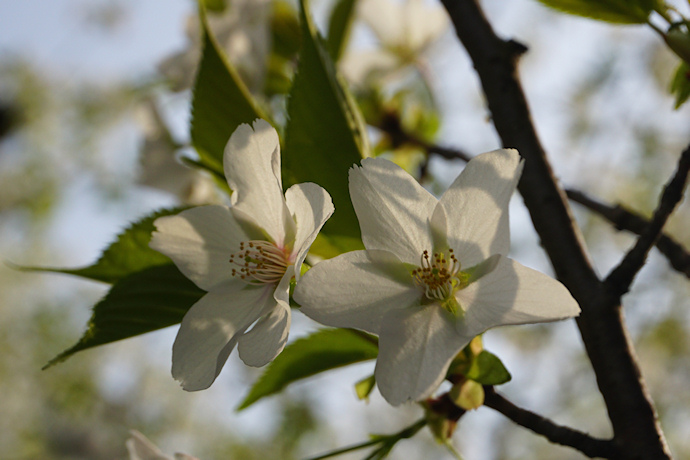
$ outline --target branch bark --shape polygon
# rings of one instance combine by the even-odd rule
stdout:
[[[690,170],[690,146],[681,155],[676,172],[665,188],[657,208],[651,221],[636,243],[616,268],[613,269],[605,281],[606,286],[614,295],[621,296],[629,290],[634,278],[644,264],[651,248],[658,240],[665,224],[678,203],[682,200]]]
[[[551,442],[576,449],[591,458],[608,458],[612,459],[623,458],[620,451],[612,440],[604,440],[593,437],[586,433],[567,427],[559,425],[544,417],[515,405],[496,392],[492,386],[484,386],[485,396],[484,405],[499,412],[515,423],[534,432],[539,435],[543,436]]]
[[[610,222],[619,230],[625,230],[640,235],[649,227],[649,220],[634,212],[627,209],[621,205],[612,206],[601,202],[591,197],[580,191],[570,189],[566,191],[567,195],[570,200],[580,204],[604,218]],[[664,233],[662,233],[656,243],[657,248],[664,255],[675,270],[690,278],[690,254],[687,249],[670,236]]]
[[[526,161],[519,190],[531,215],[533,223],[558,277],[571,292],[580,305],[582,312],[577,322],[614,430],[614,440],[624,449],[623,458],[652,460],[671,458],[652,404],[639,370],[620,309],[620,298],[610,295],[596,275],[584,250],[579,232],[575,226],[563,191],[559,188],[533,125],[527,102],[516,74],[517,57],[525,51],[525,47],[513,41],[504,41],[497,36],[475,0],[442,0],[454,25],[458,37],[468,52],[481,81],[495,127],[504,147],[517,148]]]

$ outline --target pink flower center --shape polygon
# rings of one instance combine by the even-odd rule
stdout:
[[[239,251],[230,256],[229,262],[238,267],[232,269],[232,276],[237,277],[251,284],[271,284],[278,283],[282,278],[287,268],[290,264],[289,260],[289,256],[285,250],[268,241],[255,240],[240,243]]]

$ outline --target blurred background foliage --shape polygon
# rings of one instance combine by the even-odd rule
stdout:
[[[121,71],[93,71],[101,64],[75,47],[66,58],[49,62],[15,44],[10,31],[0,34],[0,258],[27,265],[76,266],[88,264],[125,224],[161,206],[221,200],[211,178],[182,165],[179,155],[194,158],[187,129],[190,93],[200,42],[194,2],[178,0],[176,13],[156,17],[160,2],[151,10],[128,1],[89,3],[65,0],[55,3],[69,12],[72,22],[52,24],[53,29],[70,29],[71,44],[96,37],[118,49],[129,29],[141,20],[155,59],[143,66],[125,54]],[[372,362],[314,378],[236,415],[233,411],[259,373],[232,360],[212,389],[192,394],[183,392],[169,375],[170,351],[175,328],[91,350],[43,372],[40,367],[80,337],[91,306],[104,294],[106,286],[62,276],[19,273],[2,264],[0,274],[0,379],[6,397],[0,399],[0,459],[126,459],[124,443],[130,428],[141,431],[167,452],[182,451],[206,459],[302,458],[366,439],[367,433],[394,433],[421,416],[416,406],[393,410],[375,392],[368,404],[356,401],[353,383],[371,373]],[[514,37],[530,47],[519,68],[539,132],[563,185],[649,216],[682,148],[690,141],[690,108],[676,110],[667,86],[678,62],[657,36],[642,26],[612,26],[556,13],[530,0],[513,1],[484,0],[489,18],[504,37]],[[359,8],[339,65],[367,121],[374,152],[389,157],[418,177],[433,191],[441,193],[464,164],[426,151],[433,143],[475,154],[499,147],[472,69],[437,4],[428,2],[429,16],[396,16],[401,24],[411,18],[426,26],[403,38],[387,29],[375,7]],[[674,271],[656,251],[625,300],[625,310],[642,367],[676,458],[690,458],[690,295],[687,277]],[[605,410],[573,322],[492,330],[484,336],[487,348],[500,356],[515,378],[500,390],[518,404],[598,436],[610,435]],[[251,91],[280,124],[285,121],[286,95],[295,72],[300,39],[295,4],[284,0],[220,0],[209,4],[213,32]],[[463,416],[453,441],[466,459],[583,458],[578,453],[548,443],[482,407]],[[578,205],[572,205],[598,272],[606,274],[635,239]],[[512,210],[513,258],[550,274],[550,269],[519,198],[514,199]],[[452,458],[425,430],[393,451],[393,459]],[[680,207],[665,230],[690,248],[690,214],[686,203]],[[334,1],[312,1],[318,26],[325,32]],[[296,314],[292,339],[317,327],[306,318]],[[1,18],[26,17],[23,7],[6,4],[0,8]],[[50,45],[50,35],[27,19],[39,46]],[[177,34],[156,35],[162,19],[169,20]]]

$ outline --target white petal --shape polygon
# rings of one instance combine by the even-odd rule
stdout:
[[[275,304],[272,286],[258,287],[245,285],[244,289],[237,289],[236,285],[225,285],[211,291],[194,304],[184,317],[173,347],[173,360],[172,373],[174,378],[179,381],[185,390],[194,391],[208,388],[218,375],[240,336],[254,322],[269,311]]]
[[[366,250],[349,252],[317,264],[300,279],[293,294],[293,298],[302,306],[301,311],[316,321],[329,326],[358,328],[376,334],[378,333],[383,315],[392,308],[401,308],[418,303],[423,293],[413,284],[411,274],[393,254],[385,251]]]
[[[401,61],[396,55],[387,50],[378,48],[373,50],[366,50],[351,52],[346,52],[339,62],[339,68],[346,79],[355,85],[363,86],[369,76],[375,73],[379,73],[384,74],[388,71],[394,70],[400,66]]]
[[[287,341],[291,318],[290,310],[281,305],[277,305],[270,313],[257,322],[253,328],[242,336],[239,341],[238,349],[240,357],[246,365],[257,367],[261,367],[273,360],[283,349]]]
[[[294,273],[293,266],[290,266],[283,277],[273,294],[276,304],[269,313],[265,315],[256,323],[252,329],[240,337],[238,348],[239,354],[244,363],[250,366],[257,367],[263,366],[274,359],[283,349],[287,341],[291,320],[291,315],[289,303],[289,295],[290,281]]]
[[[400,44],[404,37],[405,32],[403,22],[404,18],[403,13],[404,6],[397,1],[383,0],[367,0],[358,3],[358,12],[363,21],[371,28],[381,42],[393,46]]]
[[[367,249],[384,249],[396,254],[403,262],[417,264],[421,255],[424,250],[432,250],[428,222],[438,201],[404,170],[388,160],[378,158],[362,159],[362,167],[352,167],[349,176],[349,187],[351,199],[359,221],[364,244]]]
[[[508,258],[501,256],[495,269],[464,289],[457,292],[456,296],[462,307],[466,310],[464,318],[458,322],[459,330],[464,334],[475,336],[495,326],[556,321],[576,316],[580,313],[580,308],[567,289],[559,282],[544,274],[526,267]]]
[[[126,441],[126,445],[130,460],[171,460],[171,457],[166,455],[146,437],[136,430],[130,430],[131,437]]]
[[[376,382],[383,397],[392,405],[396,406],[409,401],[416,401],[430,396],[444,379],[452,359],[473,338],[457,334],[454,322],[454,318],[439,305],[431,304],[423,307],[419,306],[392,310],[384,316],[379,339],[379,352],[375,372]]]
[[[330,196],[326,190],[314,183],[303,183],[294,185],[287,190],[285,196],[288,207],[296,224],[296,235],[293,250],[296,278],[299,279],[301,266],[316,236],[326,221],[334,213],[334,207]]]
[[[522,169],[522,164],[517,150],[503,149],[479,155],[471,160],[460,175],[439,200],[446,212],[448,224],[448,241],[464,267],[472,266],[494,254],[507,255],[510,245],[508,214],[508,204],[518,182]]]
[[[403,38],[405,46],[409,51],[416,52],[422,52],[425,47],[444,33],[448,25],[448,15],[445,9],[438,3],[431,4],[422,0],[407,0],[403,12],[403,23],[405,27]]]
[[[232,266],[229,262],[230,255],[239,250],[239,243],[250,239],[227,207],[218,205],[191,208],[176,215],[158,218],[154,223],[156,230],[152,235],[150,247],[170,257],[181,272],[201,288],[208,291],[217,285],[232,279]]]
[[[283,196],[280,165],[280,148],[278,135],[274,128],[264,120],[255,120],[253,128],[246,124],[240,125],[232,135],[226,145],[224,157],[224,170],[229,185],[233,192],[233,206],[252,217],[256,224],[265,230],[277,244],[283,245],[286,231],[293,225]]]

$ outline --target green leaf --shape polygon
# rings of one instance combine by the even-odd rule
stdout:
[[[170,264],[170,258],[150,248],[149,244],[154,227],[153,223],[158,217],[175,214],[185,209],[181,207],[158,211],[130,225],[125,231],[118,235],[117,239],[104,251],[96,263],[87,267],[76,269],[71,269],[40,267],[18,267],[25,270],[61,273],[73,275],[108,283],[113,283],[127,276],[149,267]]]
[[[340,59],[349,39],[350,32],[353,21],[356,8],[357,0],[339,0],[335,5],[331,13],[328,30],[327,47],[329,53],[332,59],[336,62]]]
[[[142,334],[179,323],[190,307],[206,293],[188,279],[172,264],[150,267],[125,277],[118,281],[101,301],[95,305],[87,330],[77,344],[63,352],[47,364],[44,369],[65,360],[76,352]]]
[[[670,92],[675,95],[675,109],[680,108],[690,97],[690,65],[682,60],[675,73],[670,86]]]
[[[657,0],[537,0],[541,3],[549,7],[571,14],[581,16],[612,23],[627,24],[641,24],[646,23],[650,14],[657,5]]]
[[[348,170],[362,159],[368,151],[368,146],[364,124],[351,95],[345,89],[337,75],[335,68],[309,15],[306,0],[301,3],[302,45],[299,64],[288,103],[288,121],[285,132],[285,147],[282,158],[284,183],[288,186],[300,182],[315,182],[328,190],[337,210],[325,225],[322,232],[339,251],[362,248],[359,227],[349,195],[348,184]]]
[[[200,7],[199,13],[202,33],[203,53],[193,90],[191,132],[192,142],[199,154],[201,164],[223,174],[223,152],[229,137],[240,124],[253,122],[257,118],[269,119],[256,103],[234,67],[229,63],[209,28],[204,8]]]
[[[665,41],[671,50],[679,57],[687,63],[690,63],[690,34],[687,29],[684,29],[680,27],[671,27],[667,33],[663,35]]]
[[[376,338],[363,332],[347,329],[322,329],[304,338],[299,339],[287,346],[278,357],[270,363],[236,410],[245,409],[260,399],[267,396],[277,393],[289,384],[325,371],[367,360],[375,359],[378,353],[378,347]]]
[[[301,31],[299,22],[295,9],[291,3],[284,0],[274,0],[270,25],[271,31],[272,53],[285,59],[293,60],[299,50],[301,42]]]
[[[468,371],[465,374],[466,378],[484,385],[498,385],[508,382],[512,377],[499,358],[490,352],[484,350],[474,357]]]

